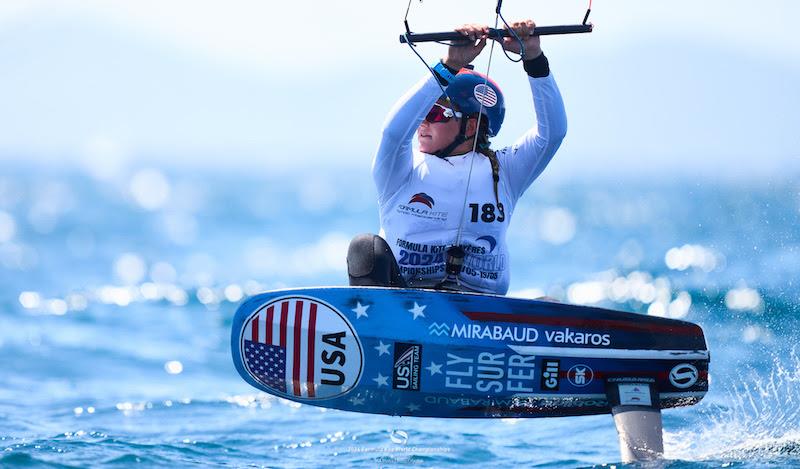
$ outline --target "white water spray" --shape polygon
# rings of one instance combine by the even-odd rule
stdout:
[[[724,404],[716,404],[704,409],[700,419],[706,420],[697,429],[674,432],[665,432],[665,456],[670,459],[701,461],[707,460],[742,461],[774,461],[783,457],[795,457],[800,454],[800,357],[796,348],[787,355],[781,356],[773,355],[772,365],[744,370],[725,394]]]

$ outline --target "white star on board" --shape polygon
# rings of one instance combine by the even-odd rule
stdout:
[[[420,306],[417,302],[414,302],[414,307],[408,311],[413,314],[413,318],[414,320],[418,317],[420,316],[425,317],[424,311],[427,306],[427,305]]]
[[[441,369],[442,365],[440,364],[435,364],[434,362],[430,362],[430,363],[429,367],[424,368],[430,371],[431,375],[440,374],[442,373]]]
[[[388,386],[388,377],[383,375],[379,373],[377,377],[372,379],[377,383],[377,387],[384,386]]]
[[[410,411],[408,412],[412,412],[420,410],[420,406],[416,404],[412,403],[411,403],[406,406],[406,408]]]
[[[385,354],[389,354],[389,344],[385,344],[381,341],[379,341],[379,345],[375,347],[374,348],[379,352],[379,356],[382,356],[385,352]]]
[[[349,399],[349,400],[353,406],[356,406],[363,405],[365,401],[364,399],[356,396],[353,397]]]
[[[350,311],[352,311],[356,313],[356,317],[357,319],[363,317],[361,316],[368,317],[367,310],[370,306],[371,305],[363,305],[359,302],[358,301],[357,305],[358,306]]]

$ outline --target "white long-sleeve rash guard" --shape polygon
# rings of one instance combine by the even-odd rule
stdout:
[[[463,223],[460,243],[467,254],[458,281],[467,290],[489,293],[506,294],[509,284],[509,258],[506,240],[507,228],[517,200],[545,168],[559,147],[566,133],[566,116],[562,99],[552,74],[541,78],[529,78],[538,125],[530,130],[511,146],[496,151],[500,167],[498,187],[499,205],[495,200],[491,164],[486,156],[473,152],[444,159],[412,148],[413,137],[426,114],[441,95],[441,89],[433,77],[429,76],[418,83],[395,104],[384,125],[382,139],[371,168],[379,196],[381,235],[390,245],[403,277],[411,287],[432,287],[445,278],[446,249],[455,243],[461,219]],[[465,192],[472,159],[474,167],[465,201]]]

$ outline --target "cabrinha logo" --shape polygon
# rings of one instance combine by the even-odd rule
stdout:
[[[273,392],[295,399],[327,399],[346,394],[359,382],[363,366],[363,354],[360,342],[351,325],[344,315],[331,306],[315,298],[294,296],[276,299],[265,304],[253,313],[245,322],[240,338],[240,351],[245,369],[253,379]]]
[[[408,203],[420,203],[427,206],[427,207],[432,209],[435,204],[434,199],[430,196],[423,192],[424,193],[418,193],[413,196]]]

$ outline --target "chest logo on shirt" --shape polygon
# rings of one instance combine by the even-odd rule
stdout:
[[[489,253],[493,252],[495,247],[497,243],[497,241],[493,236],[489,235],[485,235],[478,238],[477,237],[477,241],[484,241],[488,243],[489,250],[488,251]]]
[[[420,192],[412,196],[407,204],[399,204],[397,208],[397,212],[402,214],[430,220],[442,221],[442,222],[447,220],[448,212],[444,211],[434,211],[435,202],[433,197],[423,192]]]
[[[419,203],[424,205],[432,209],[435,204],[435,202],[433,198],[427,194],[423,192],[413,195],[408,203],[409,205],[413,203]]]

